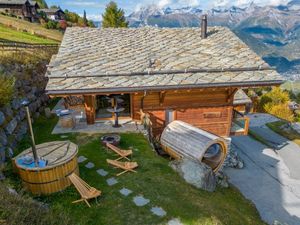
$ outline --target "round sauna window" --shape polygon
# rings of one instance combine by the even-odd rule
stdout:
[[[217,168],[222,160],[223,156],[223,153],[221,145],[216,143],[216,144],[211,145],[206,151],[203,157],[202,161],[213,169]]]

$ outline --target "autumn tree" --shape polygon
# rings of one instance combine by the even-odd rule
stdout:
[[[268,113],[289,121],[293,121],[294,120],[294,116],[292,110],[291,111],[288,105],[288,104],[290,100],[289,93],[282,90],[278,87],[274,87],[271,91],[266,93],[261,96],[259,104],[259,111]]]
[[[102,22],[102,27],[105,28],[114,27],[112,28],[124,27],[128,27],[128,23],[125,18],[124,11],[118,7],[116,3],[112,1],[106,7],[104,14],[102,14],[103,21]]]

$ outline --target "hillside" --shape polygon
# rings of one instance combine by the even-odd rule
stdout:
[[[36,36],[38,36],[56,41],[56,42],[60,42],[62,39],[63,35],[60,31],[47,29],[38,24],[32,23],[22,20],[15,18],[2,15],[0,15],[0,24],[17,29],[15,30],[25,31]]]
[[[0,24],[0,41],[17,42],[27,43],[32,44],[57,44],[58,42],[53,40],[40,37],[37,36],[26,32],[20,31],[14,30],[16,29],[9,28]]]

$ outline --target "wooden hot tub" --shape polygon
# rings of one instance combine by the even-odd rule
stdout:
[[[54,193],[63,190],[71,184],[67,176],[74,172],[79,175],[78,163],[77,160],[78,146],[70,141],[56,141],[54,142],[49,142],[41,144],[36,146],[38,157],[46,161],[47,161],[47,165],[42,168],[33,166],[33,167],[24,166],[20,163],[24,156],[32,156],[32,149],[30,148],[24,151],[13,159],[14,165],[24,185],[24,187],[32,193],[37,195],[48,194]]]

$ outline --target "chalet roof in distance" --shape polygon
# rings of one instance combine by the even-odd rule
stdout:
[[[66,30],[59,52],[50,62],[46,76],[50,77],[46,90],[50,94],[107,93],[120,91],[124,92],[152,90],[209,87],[226,87],[230,86],[243,87],[269,85],[277,85],[283,83],[283,78],[257,55],[232,32],[226,27],[209,27],[207,39],[201,39],[201,28],[157,28],[153,27],[137,28],[108,28],[104,29],[94,28],[82,28],[74,27]]]
[[[28,1],[26,0],[0,0],[0,4],[15,5],[22,5],[26,3]]]

